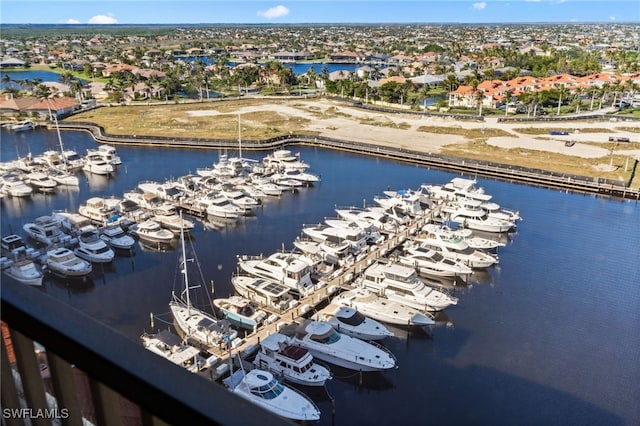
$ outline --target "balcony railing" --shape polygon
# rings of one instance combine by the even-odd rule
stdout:
[[[9,328],[10,339],[2,339],[1,382],[2,423],[9,426],[26,424],[39,425],[61,424],[68,425],[96,424],[101,425],[139,424],[144,425],[182,424],[197,425],[219,424],[224,425],[280,425],[292,423],[274,415],[232,394],[221,385],[189,372],[148,351],[142,346],[74,308],[63,303],[36,288],[26,286],[3,279],[1,297],[1,319]],[[34,348],[34,341],[45,347],[47,364],[43,365]],[[44,381],[42,369],[46,366],[49,379]]]

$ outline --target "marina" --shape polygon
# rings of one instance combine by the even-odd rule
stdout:
[[[544,371],[562,369],[562,359],[574,358],[574,352],[609,339],[606,322],[588,320],[591,336],[580,341],[570,337],[586,326],[566,316],[563,308],[588,309],[601,321],[611,313],[590,303],[584,287],[596,285],[589,277],[589,264],[578,260],[555,267],[569,246],[569,239],[557,247],[549,243],[548,229],[555,231],[554,239],[576,234],[576,227],[589,227],[591,237],[605,246],[595,247],[585,244],[586,235],[574,243],[595,251],[585,257],[592,260],[611,247],[605,225],[592,218],[576,217],[570,212],[594,210],[630,228],[627,248],[638,239],[631,226],[638,218],[638,205],[482,179],[479,183],[502,204],[519,210],[524,220],[499,248],[500,264],[473,275],[455,289],[459,303],[446,309],[430,330],[390,327],[395,335],[382,341],[396,357],[398,367],[383,373],[366,373],[360,380],[346,369],[332,369],[334,377],[325,387],[335,401],[336,423],[395,421],[399,419],[375,408],[370,414],[351,404],[381,405],[395,388],[416,407],[426,399],[431,405],[454,408],[453,400],[469,397],[468,407],[482,414],[483,397],[473,402],[471,383],[481,374],[487,386],[502,384],[518,394],[512,401],[536,420],[547,420],[547,414],[534,411],[537,391],[562,400],[565,406],[604,421],[612,420],[616,402],[598,396],[598,403],[588,404],[583,401],[595,396],[571,397],[585,391],[583,386],[572,388],[568,379],[547,376]],[[232,225],[211,230],[198,220],[188,239],[197,246],[198,257],[205,260],[204,276],[214,282],[216,298],[233,294],[231,279],[237,265],[237,255],[277,253],[284,244],[289,251],[305,223],[320,223],[327,217],[335,216],[335,206],[371,205],[374,197],[387,189],[414,188],[425,182],[446,182],[456,175],[415,166],[301,146],[301,155],[323,179],[319,184],[271,200],[255,211],[255,216],[244,216]],[[149,312],[159,316],[166,312],[180,251],[178,246],[162,251],[144,251],[135,246],[135,256],[117,256],[109,268],[94,268],[91,285],[79,286],[46,278],[41,289],[105,321],[133,339],[149,329]],[[87,178],[77,190],[67,188],[54,194],[38,193],[28,199],[5,197],[2,202],[3,235],[21,230],[21,216],[30,219],[62,209],[75,210],[93,195],[105,198],[119,196],[144,180],[163,181],[203,167],[202,152],[181,151],[180,165],[173,165],[174,176],[164,176],[154,170],[170,160],[162,156],[163,149],[153,153],[153,163],[159,166],[138,171],[126,166],[133,158],[152,155],[148,149],[117,147],[123,163],[115,175],[95,186]],[[366,266],[367,260],[363,257],[314,293],[287,312],[287,316],[264,327],[265,335],[276,332],[282,321],[303,323],[300,314],[313,313],[312,307],[326,299],[348,274]],[[637,289],[628,286],[638,272],[620,267],[599,272],[603,283],[614,282],[625,288],[625,304],[638,299]],[[573,346],[565,346],[556,361],[545,356],[555,349],[537,332],[539,328],[567,337]],[[331,424],[332,405],[323,389],[307,392],[321,411],[320,424]],[[637,345],[613,348],[617,362],[635,372],[631,364]],[[531,373],[501,357],[493,357],[496,343],[501,350],[514,352],[531,369]],[[399,241],[412,233],[412,228],[405,228],[406,233],[367,253],[372,257],[393,251]],[[614,313],[622,331],[638,317],[636,311],[624,310]],[[593,364],[593,358],[580,359],[574,370],[582,382],[592,381],[583,369]],[[92,144],[77,134],[69,134],[70,144]],[[544,306],[542,312],[524,303],[534,297]],[[419,400],[407,393],[417,386],[426,390]],[[371,166],[385,170],[384,178],[370,176]],[[619,265],[632,264],[627,251],[622,251]],[[613,374],[624,384],[628,379],[617,366]],[[434,407],[433,417],[443,419],[450,414]],[[529,356],[526,344],[540,343],[533,356]],[[532,374],[541,374],[549,385],[538,385]],[[257,342],[258,334],[245,337],[247,347]],[[16,151],[15,146],[3,150],[3,160]],[[442,387],[445,381],[452,385],[456,398]],[[560,300],[542,294],[553,288]],[[415,416],[415,407],[408,409],[406,421]],[[519,330],[524,331],[524,339],[511,334]],[[464,414],[453,414],[457,420],[464,421]],[[605,389],[614,385],[603,379]],[[353,389],[365,390],[353,396]],[[426,356],[430,362],[418,361]]]

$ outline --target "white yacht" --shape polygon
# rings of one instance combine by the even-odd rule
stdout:
[[[75,175],[63,170],[50,168],[45,173],[54,181],[59,185],[68,186],[79,186],[80,182],[78,177]]]
[[[115,169],[113,165],[105,160],[101,155],[91,154],[86,156],[85,163],[83,166],[83,170],[88,173],[91,173],[99,175],[109,175],[115,171]]]
[[[244,214],[245,210],[231,202],[228,198],[218,196],[211,198],[199,198],[197,201],[206,205],[206,211],[207,215],[224,218],[237,218]]]
[[[234,275],[231,280],[235,290],[239,294],[258,304],[274,309],[278,311],[283,311],[297,306],[300,303],[289,294],[289,287],[277,282],[263,278],[247,275]]]
[[[451,204],[443,207],[443,211],[448,214],[447,218],[452,221],[458,222],[469,229],[493,233],[501,233],[510,231],[515,227],[515,223],[493,217],[489,217],[488,213],[484,209],[478,208],[470,208],[458,205],[459,204]]]
[[[45,264],[49,273],[65,278],[73,278],[86,279],[92,271],[92,267],[91,263],[78,257],[69,249],[62,247],[47,251]]]
[[[62,155],[63,161],[66,166],[64,170],[69,171],[81,169],[84,165],[85,159],[76,152],[72,150],[63,150]]]
[[[310,238],[320,243],[332,243],[325,247],[329,253],[338,256],[342,256],[349,252],[357,254],[368,248],[366,233],[360,227],[334,227],[327,224],[317,224],[319,225],[304,226],[301,232]],[[344,244],[346,241],[347,245]]]
[[[85,204],[81,204],[78,209],[79,214],[89,219],[94,223],[100,225],[117,222],[120,218],[119,212],[113,207],[106,202],[106,199],[99,197],[92,197],[87,200]]]
[[[440,311],[449,306],[457,304],[457,298],[425,285],[418,277],[414,268],[395,263],[383,263],[377,262],[367,268],[363,274],[355,281],[359,285],[371,289],[392,300],[423,311]]]
[[[384,209],[389,209],[393,207],[397,207],[406,215],[413,217],[423,215],[425,211],[418,197],[416,196],[409,196],[405,191],[399,190],[401,191],[384,191],[384,195],[380,196],[374,196],[373,201]]]
[[[14,124],[10,126],[10,129],[15,132],[19,132],[33,130],[35,127],[32,121],[28,120],[24,120],[26,121],[17,122]]]
[[[346,208],[339,208],[335,209],[338,216],[348,221],[354,221],[359,224],[363,222],[373,227],[382,233],[397,233],[401,231],[405,228],[404,224],[400,221],[395,219],[384,212],[384,209],[380,208],[365,208],[350,207]]]
[[[129,235],[124,231],[120,225],[114,224],[116,225],[109,225],[105,227],[99,229],[100,237],[105,243],[114,249],[123,250],[131,250],[135,244],[135,240]]]
[[[291,323],[282,327],[279,332],[291,338],[293,343],[306,349],[316,358],[337,365],[341,367],[358,371],[379,371],[391,369],[396,367],[396,359],[390,351],[383,347],[337,332],[332,325],[327,322],[304,320],[300,323]]]
[[[244,192],[239,190],[233,189],[224,189],[218,192],[218,196],[226,199],[236,206],[242,209],[242,213],[246,215],[251,213],[260,205],[259,201],[249,196]]]
[[[345,228],[353,230],[356,232],[359,231],[364,233],[367,244],[377,244],[383,242],[384,238],[377,227],[363,220],[349,220],[332,218],[334,219],[325,219],[325,223],[330,226],[336,228]]]
[[[111,165],[116,166],[122,164],[122,162],[116,151],[115,147],[105,144],[100,144],[97,149],[87,149],[87,156],[98,156],[102,158],[106,162]]]
[[[414,238],[416,242],[421,242],[424,240],[422,235],[437,234],[446,239],[459,238],[463,239],[469,247],[479,250],[487,251],[491,251],[506,245],[501,242],[476,236],[471,229],[463,228],[454,229],[446,225],[442,224],[428,223],[423,226],[421,235],[420,233]]]
[[[184,368],[188,371],[195,373],[204,371],[212,367],[220,360],[214,355],[205,358],[199,349],[184,342],[176,335],[166,330],[153,334],[145,333],[140,337],[145,348],[154,353]]]
[[[312,355],[303,347],[293,344],[290,338],[280,333],[273,333],[260,341],[260,348],[253,361],[254,366],[262,370],[267,370],[289,382],[301,385],[310,386],[324,386],[327,380],[332,378],[331,373],[328,368],[316,363]]]
[[[264,157],[262,161],[266,169],[277,170],[288,168],[289,169],[297,169],[303,171],[309,168],[309,164],[302,161],[301,162],[299,153],[292,155],[291,150],[280,149],[282,150],[277,150],[270,154]]]
[[[428,277],[445,278],[453,278],[458,277],[465,280],[473,273],[472,269],[461,262],[446,257],[439,252],[421,244],[408,244],[404,246],[405,254],[398,256],[399,263],[415,268],[420,275]]]
[[[161,227],[159,223],[153,220],[147,220],[143,222],[132,226],[132,230],[139,238],[148,242],[164,243],[168,243],[172,241],[175,235],[169,230]]]
[[[332,301],[332,303],[351,307],[357,310],[366,316],[389,324],[404,326],[422,326],[434,324],[434,320],[429,316],[415,308],[387,298],[379,295],[371,290],[364,288],[357,288],[338,294]]]
[[[23,225],[23,229],[28,236],[41,243],[47,246],[51,246],[55,244],[64,244],[72,239],[72,237],[64,233],[61,228],[60,222],[53,217],[47,215],[38,217],[32,222],[27,223]]]
[[[320,177],[314,174],[295,168],[286,168],[283,170],[275,173],[271,175],[271,180],[276,183],[286,180],[292,179],[300,182],[304,185],[312,185],[320,181]]]
[[[33,260],[26,258],[22,258],[17,260],[9,260],[9,265],[3,268],[2,272],[15,280],[27,285],[38,286],[42,286],[43,274],[42,272],[38,267]]]
[[[153,210],[153,214],[152,219],[171,231],[178,232],[182,230],[187,231],[191,231],[195,226],[194,222],[185,218],[178,214],[174,205],[166,203],[164,203]]]
[[[26,184],[17,174],[10,173],[2,176],[2,192],[13,197],[23,197],[32,196],[33,188]]]
[[[144,193],[154,194],[159,198],[171,202],[175,202],[181,198],[184,194],[182,190],[178,186],[175,182],[171,182],[160,183],[152,181],[145,181],[147,182],[142,182],[137,185],[138,189]]]
[[[245,373],[244,369],[239,369],[223,381],[226,387],[236,395],[275,414],[291,420],[316,421],[320,419],[320,411],[313,401],[300,392],[281,383],[269,371],[254,369]]]
[[[325,321],[332,325],[335,329],[341,333],[364,340],[381,340],[394,334],[385,327],[385,326],[374,319],[368,318],[354,308],[342,305],[330,304],[311,318],[320,321]]]
[[[280,196],[284,190],[280,186],[270,181],[269,179],[262,176],[258,177],[259,176],[251,176],[251,184],[258,189],[264,193],[269,196]]]
[[[97,263],[109,263],[115,258],[115,252],[100,238],[98,230],[92,226],[88,226],[80,229],[79,244],[73,251],[79,257],[90,262]]]
[[[487,268],[498,263],[497,257],[471,247],[462,237],[458,237],[437,232],[423,232],[416,240],[416,244],[404,248],[410,253],[432,250],[453,261],[458,262],[473,268]]]
[[[226,298],[217,298],[212,301],[214,305],[222,315],[225,318],[234,326],[250,330],[255,330],[267,320],[268,316],[267,312],[259,308],[250,300],[244,297],[236,295],[233,295]]]
[[[276,252],[266,258],[262,256],[248,256],[244,255],[238,257],[238,266],[248,274],[258,277],[260,277],[284,284],[294,296],[306,296],[314,291],[314,287],[311,278],[311,263],[304,256],[294,253]]]
[[[58,185],[58,183],[45,173],[41,172],[33,172],[25,175],[24,181],[40,192],[53,192]]]

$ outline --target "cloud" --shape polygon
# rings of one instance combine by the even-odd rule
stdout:
[[[610,15],[609,20],[614,21],[616,20],[616,17],[615,16],[611,16]]]
[[[117,18],[116,20],[113,16],[103,15],[96,15],[92,17],[88,20],[89,25],[90,24],[116,24],[117,22]]]
[[[478,2],[473,4],[473,8],[477,10],[481,10],[485,9],[487,5],[486,2]]]
[[[290,10],[286,7],[282,5],[278,5],[278,6],[270,8],[264,11],[258,11],[256,15],[269,19],[273,19],[285,16],[289,14]]]
[[[69,18],[66,22],[66,24],[78,24],[81,22],[77,20],[72,18]]]

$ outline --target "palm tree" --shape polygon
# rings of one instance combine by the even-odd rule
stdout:
[[[555,115],[559,116],[560,114],[560,110],[562,103],[562,98],[567,95],[568,91],[567,87],[564,85],[557,84],[556,86],[559,95],[557,109],[557,114]]]

